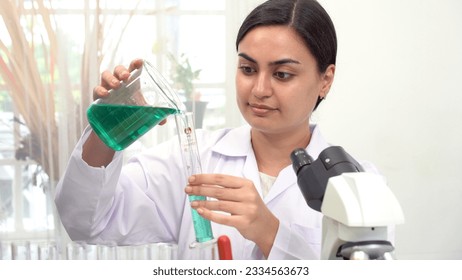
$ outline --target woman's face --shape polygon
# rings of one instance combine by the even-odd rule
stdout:
[[[293,29],[286,26],[264,26],[253,28],[241,41],[238,46],[238,66],[236,78],[237,104],[244,118],[253,128],[263,132],[276,133],[284,133],[299,129],[307,130],[309,118],[318,98],[325,97],[329,90],[333,80],[335,66],[331,64],[325,73],[319,73],[316,60],[300,38]]]

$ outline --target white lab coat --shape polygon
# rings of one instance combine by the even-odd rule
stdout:
[[[110,240],[122,245],[132,245],[159,242],[169,242],[178,244],[180,259],[191,259],[192,255],[189,246],[195,239],[189,202],[184,190],[187,183],[180,153],[178,139],[172,139],[135,156],[124,165],[121,151],[116,153],[112,162],[105,168],[96,168],[88,166],[81,158],[82,146],[91,129],[87,129],[73,152],[66,170],[57,187],[55,200],[62,222],[72,240],[81,240],[91,243],[104,243]],[[267,206],[281,223],[268,259],[319,259],[321,247],[321,231],[322,215],[308,207],[298,187],[292,166],[287,166],[280,173],[264,200]],[[233,129],[224,129],[212,132],[198,129],[196,133],[204,173],[220,173],[243,177],[252,180],[257,190],[261,193],[259,174],[255,157],[251,144],[250,127],[245,126]],[[212,223],[213,236],[227,235],[231,239],[233,259],[263,259],[262,253],[254,243],[242,237],[235,228]],[[329,144],[324,140],[316,126],[311,126],[312,136],[307,151],[315,159]],[[362,164],[366,170],[374,167]]]

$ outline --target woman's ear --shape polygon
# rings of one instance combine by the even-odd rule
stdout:
[[[332,64],[328,66],[326,70],[322,75],[321,80],[322,78],[322,85],[319,98],[325,99],[330,90],[332,84],[333,84],[335,73],[335,66],[336,65]]]

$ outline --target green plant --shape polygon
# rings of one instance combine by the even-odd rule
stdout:
[[[191,101],[195,99],[194,92],[194,80],[198,80],[200,75],[201,69],[194,70],[191,65],[188,57],[184,54],[183,52],[177,60],[173,54],[168,55],[170,60],[172,64],[172,79],[174,83],[177,88],[184,91],[185,97],[187,101]]]

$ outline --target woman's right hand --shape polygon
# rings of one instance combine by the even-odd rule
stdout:
[[[110,89],[115,89],[121,86],[121,81],[126,81],[129,77],[131,71],[141,68],[143,64],[143,59],[134,59],[129,65],[128,70],[124,65],[119,65],[115,67],[112,73],[108,70],[104,71],[101,75],[101,80],[100,85],[96,86],[93,90],[93,100],[95,100],[102,97],[106,97]]]
[[[122,65],[119,65],[115,67],[112,73],[107,70],[102,73],[100,84],[93,89],[93,100],[106,97],[111,89],[116,89],[121,86],[121,82],[127,80],[133,70],[141,68],[143,64],[143,59],[135,59],[130,64],[128,68]],[[115,151],[104,144],[93,130],[87,140],[83,145],[82,158],[89,166],[98,167],[107,166],[112,161]],[[162,125],[166,123],[166,118],[158,124]]]
[[[131,71],[142,67],[143,63],[143,59],[134,59],[128,68],[122,65],[119,65],[115,67],[112,73],[107,70],[102,73],[100,84],[93,89],[93,100],[100,98],[106,97],[111,89],[115,89],[121,86],[121,81],[124,81],[129,78]],[[82,159],[89,165],[95,167],[105,167],[112,161],[115,151],[104,144],[93,130],[83,146]]]

